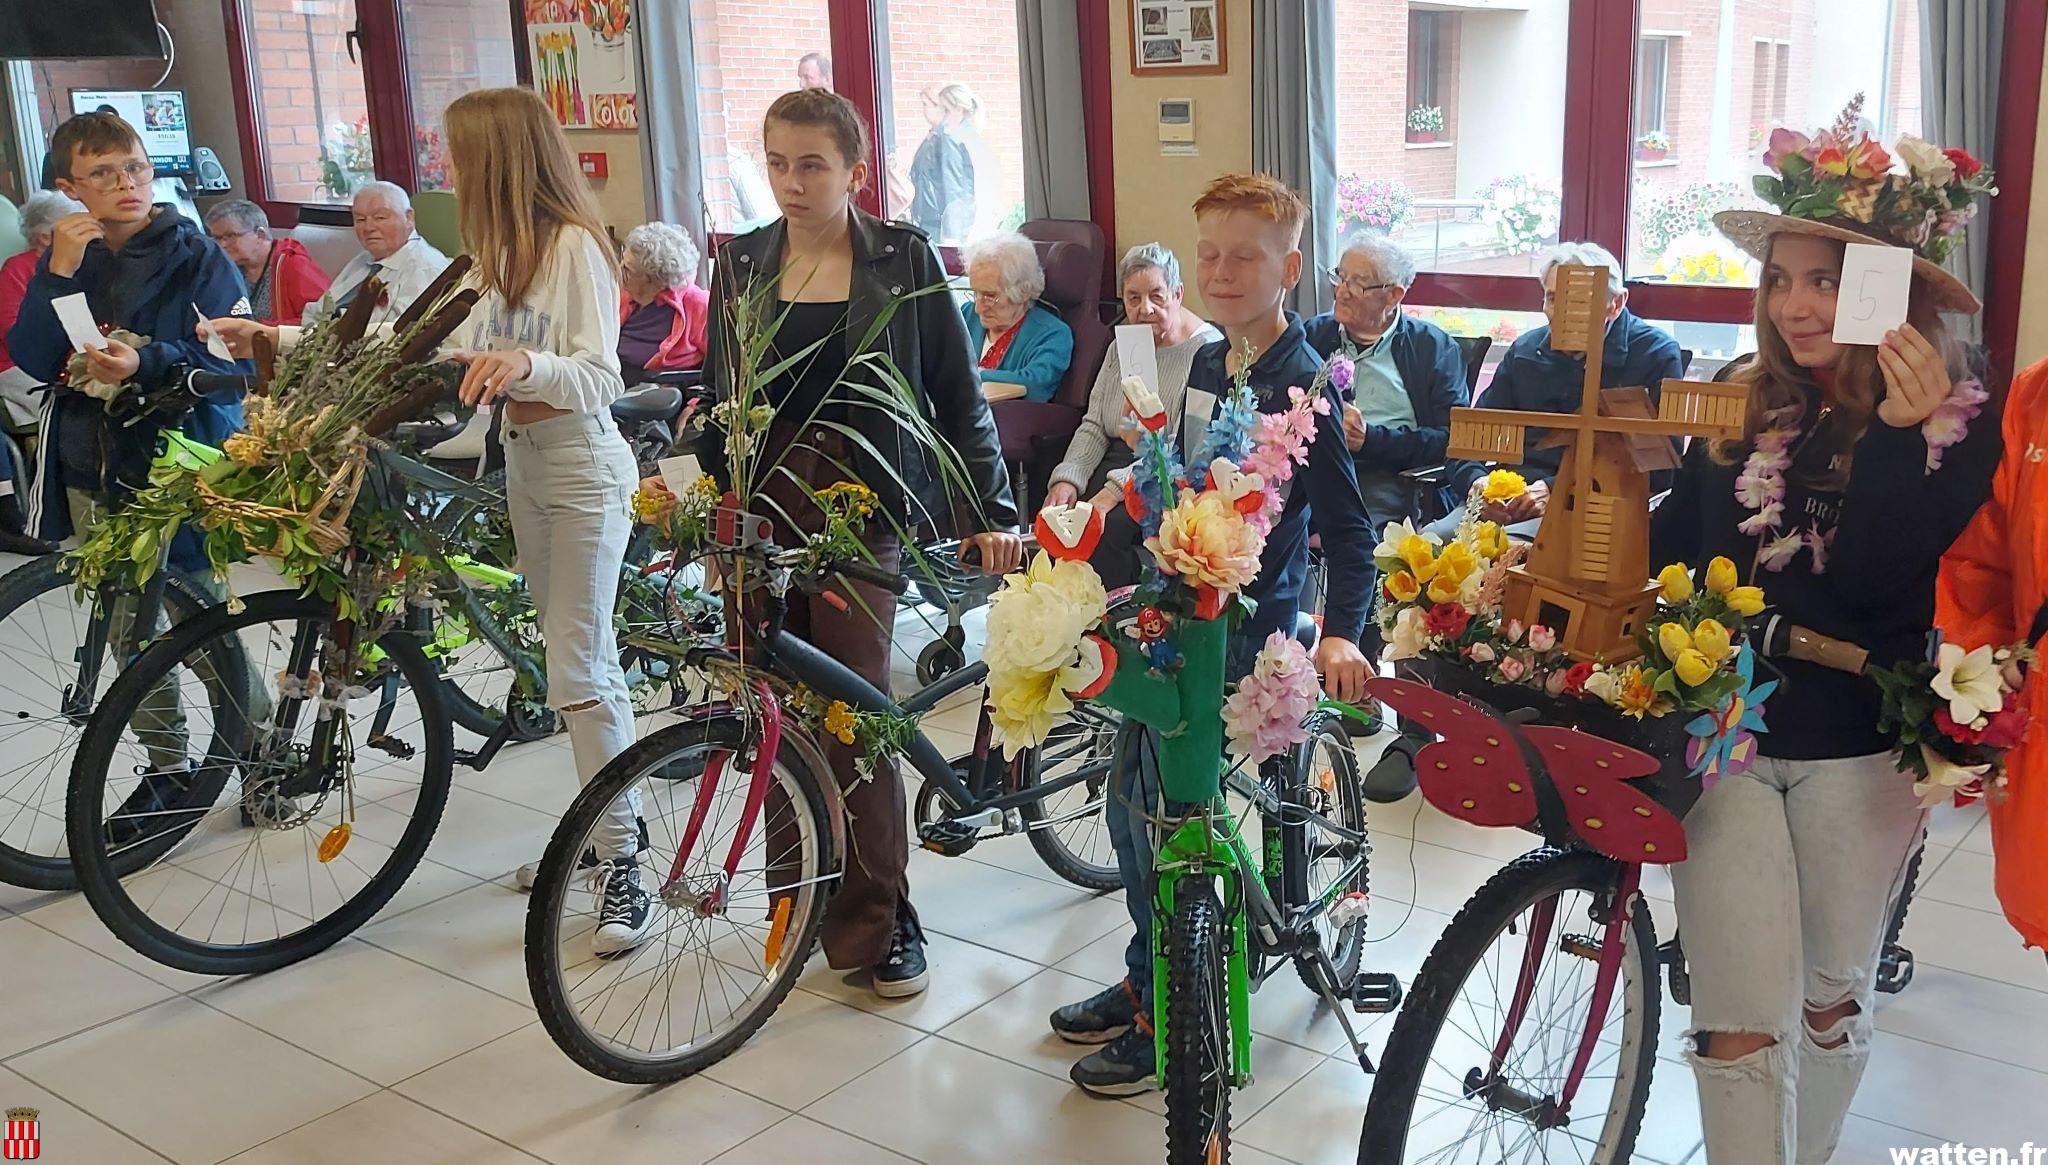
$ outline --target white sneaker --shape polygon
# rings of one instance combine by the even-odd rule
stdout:
[[[537,883],[541,863],[537,861],[524,864],[515,871],[515,886],[519,892],[530,892]],[[648,826],[644,817],[636,818],[638,831],[638,848],[634,853],[644,852],[650,848]],[[579,870],[591,870],[599,864],[594,848],[586,848],[580,856],[577,866]]]
[[[613,957],[633,950],[644,943],[666,916],[666,907],[642,886],[637,859],[622,856],[599,865],[594,875],[600,900],[599,922],[592,939],[592,951],[600,957]]]

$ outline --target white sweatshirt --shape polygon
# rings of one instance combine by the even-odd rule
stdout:
[[[625,392],[617,355],[620,290],[603,242],[584,230],[562,229],[520,308],[509,311],[501,294],[486,292],[441,350],[500,351],[518,349],[527,351],[533,366],[528,376],[508,387],[508,399],[534,401],[576,413],[601,413]],[[279,327],[279,349],[288,351],[297,342],[301,329],[289,325]]]

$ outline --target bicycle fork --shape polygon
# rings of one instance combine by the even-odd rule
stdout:
[[[1535,905],[1508,1014],[1486,1070],[1472,1069],[1464,1082],[1467,1095],[1484,1098],[1489,1107],[1521,1116],[1540,1130],[1561,1127],[1569,1122],[1571,1106],[1596,1049],[1601,1028],[1626,956],[1628,929],[1640,879],[1641,865],[1625,863],[1606,907],[1596,973],[1587,1018],[1562,1090],[1555,1096],[1539,1095],[1510,1084],[1503,1070],[1534,995],[1544,960],[1551,954],[1551,936],[1557,922],[1557,899],[1548,898]],[[1568,948],[1560,938],[1557,949],[1576,958],[1584,955]]]
[[[1225,970],[1227,1020],[1230,1030],[1230,1082],[1233,1089],[1252,1083],[1248,914],[1237,864],[1229,859],[1236,843],[1216,836],[1205,816],[1197,815],[1183,822],[1164,842],[1155,860],[1156,881],[1151,924],[1155,1002],[1170,998],[1166,936],[1182,879],[1194,877],[1214,879],[1229,925],[1223,936],[1227,944]],[[1165,1009],[1155,1004],[1153,1019],[1156,1069],[1163,1088],[1169,1053]]]

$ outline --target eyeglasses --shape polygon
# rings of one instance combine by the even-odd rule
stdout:
[[[213,233],[209,232],[209,236],[216,244],[224,246],[238,239],[254,234],[255,232],[247,230]]]
[[[121,166],[103,166],[73,180],[97,191],[106,192],[121,188],[124,176],[134,187],[148,186],[153,180],[155,172],[153,165],[147,162],[131,162]]]
[[[1355,295],[1363,296],[1373,291],[1399,286],[1392,282],[1365,283],[1362,277],[1347,277],[1339,271],[1332,270],[1327,273],[1328,284],[1334,290],[1350,289]]]

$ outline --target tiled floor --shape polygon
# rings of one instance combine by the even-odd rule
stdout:
[[[488,773],[464,775],[418,885],[357,936],[314,960],[262,979],[223,982],[164,970],[124,949],[77,899],[0,888],[0,1105],[42,1109],[43,1161],[100,1165],[163,1161],[249,1165],[532,1162],[756,1165],[1010,1162],[1135,1163],[1162,1159],[1157,1098],[1102,1103],[1075,1092],[1063,1075],[1076,1053],[1047,1034],[1045,1013],[1119,975],[1126,914],[1118,896],[1090,897],[1051,877],[1019,838],[994,842],[954,861],[915,853],[911,878],[932,937],[932,990],[918,999],[886,1003],[817,960],[780,1012],[749,1047],[701,1077],[662,1090],[621,1087],[581,1072],[555,1049],[533,1016],[519,951],[525,899],[509,886],[510,869],[539,851],[574,782],[566,745],[550,741],[509,752]],[[2048,1144],[2048,966],[2019,947],[1991,899],[1989,849],[1983,810],[1939,813],[1907,934],[1921,970],[1905,994],[1882,998],[1875,1054],[1836,1162],[1888,1162],[1887,1146]],[[1349,1057],[1340,1027],[1285,973],[1255,997],[1259,1079],[1234,1102],[1239,1163],[1351,1163],[1370,1082]],[[1468,828],[1410,801],[1374,810],[1372,966],[1412,976],[1450,915],[1481,880],[1523,847],[1518,835]],[[1684,1013],[1667,1004],[1662,1052],[1638,1161],[1703,1165],[1696,1101],[1675,1041]],[[954,745],[972,728],[972,708],[954,707],[935,722]],[[1389,1020],[1364,1024],[1369,1049],[1383,1047]],[[904,676],[918,637],[905,630]],[[1669,904],[1653,902],[1663,929]]]

